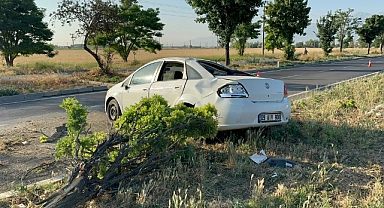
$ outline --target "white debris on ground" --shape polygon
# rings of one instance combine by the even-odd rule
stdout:
[[[379,111],[384,110],[384,104],[379,104],[381,105],[377,105],[377,106],[364,114],[369,115],[375,115],[377,117],[382,117],[382,112]]]

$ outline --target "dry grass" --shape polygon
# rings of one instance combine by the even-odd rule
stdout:
[[[382,156],[384,148],[384,74],[348,83],[322,93],[315,93],[309,98],[294,102],[292,107],[293,119],[285,126],[228,133],[223,142],[206,143],[190,140],[197,148],[196,157],[184,162],[178,161],[156,173],[144,183],[127,190],[122,190],[114,197],[108,196],[94,200],[83,207],[170,207],[174,208],[185,207],[291,207],[338,207],[342,208],[359,207],[384,207],[384,184],[383,180],[384,160]],[[292,168],[278,168],[252,162],[248,157],[263,148],[269,156],[289,159],[301,164]],[[31,202],[37,198],[29,198]],[[374,113],[367,113],[374,109]],[[349,102],[353,104],[342,105]]]
[[[54,74],[49,75],[33,75],[25,77],[24,76],[18,77],[14,77],[0,78],[0,86],[6,86],[7,89],[12,89],[20,93],[28,93],[48,91],[77,88],[79,87],[94,86],[98,84],[91,84],[78,78],[75,76],[65,76]]]
[[[18,57],[15,61],[15,73],[29,74],[21,71],[28,69],[37,68],[41,70],[41,68],[54,68],[54,71],[70,71],[89,70],[98,67],[92,56],[85,51],[80,49],[76,50],[64,49],[66,50],[59,50],[58,55],[52,58],[49,58],[43,55],[33,55],[26,57]],[[113,69],[122,69],[135,68],[145,63],[159,58],[170,57],[196,57],[220,61],[224,61],[225,50],[221,48],[219,49],[209,48],[211,49],[163,49],[155,54],[142,51],[142,50],[137,51],[136,55],[131,53],[128,62],[123,62],[121,58],[117,55],[114,56],[113,61]],[[254,59],[258,60],[263,59],[282,59],[283,52],[277,49],[273,55],[270,51],[265,50],[265,57],[261,57],[261,48],[247,48],[245,51],[245,56],[243,57],[238,56],[236,49],[231,49],[230,52],[232,61],[248,59]],[[308,48],[309,53],[305,56],[301,55],[303,48],[296,48],[296,55],[300,61],[316,61],[320,59],[325,59],[320,48]],[[343,53],[338,52],[335,48],[333,53],[331,53],[331,57],[340,58],[350,55],[363,55],[366,53],[366,49],[345,49]],[[4,67],[5,64],[3,60],[3,66],[0,70],[0,74],[5,75],[10,75],[7,68]],[[378,49],[372,49],[373,54],[378,53]]]
[[[367,79],[350,82],[327,91],[316,93],[306,99],[293,102],[292,109],[292,120],[285,126],[234,132],[225,136],[224,142],[202,143],[192,141],[198,149],[196,157],[186,162],[179,161],[155,174],[144,183],[129,190],[123,190],[116,196],[97,199],[83,207],[170,207],[174,208],[185,207],[337,207],[345,208],[354,207],[384,207],[384,158],[382,157],[384,148],[384,106],[380,108],[380,104],[384,105],[384,75],[382,74]],[[289,159],[300,164],[294,168],[281,168],[271,167],[266,164],[256,164],[249,159],[249,156],[263,148],[269,156]],[[316,60],[322,57],[321,51],[309,49],[309,53],[306,57],[298,55],[301,59]],[[17,205],[21,199],[30,202],[30,207],[34,207],[31,201],[37,201],[35,195],[27,195],[12,202]],[[351,54],[364,54],[363,49],[359,51],[347,51]],[[334,53],[334,57],[340,56],[345,54]],[[277,177],[271,177],[276,171]],[[212,52],[212,56],[219,55]]]

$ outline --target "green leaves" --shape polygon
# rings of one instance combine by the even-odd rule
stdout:
[[[0,50],[6,61],[7,66],[12,66],[15,59],[20,55],[45,54],[52,58],[56,54],[51,46],[45,42],[52,40],[53,32],[48,29],[48,24],[43,22],[44,14],[44,9],[38,8],[33,0],[14,0],[12,1],[0,1],[0,13],[2,14],[0,17]]]
[[[180,104],[173,107],[169,107],[167,101],[159,95],[156,95],[150,98],[144,98],[137,104],[130,107],[125,110],[120,118],[116,121],[114,125],[116,129],[125,133],[134,132],[139,136],[133,136],[137,138],[148,132],[148,136],[154,136],[150,133],[155,132],[160,134],[156,136],[167,136],[174,140],[185,139],[189,137],[214,137],[217,132],[217,111],[213,105],[208,104],[201,108],[197,107],[193,108],[186,107],[184,104]]]
[[[261,26],[260,21],[258,21],[254,23],[251,22],[247,23],[243,23],[239,25],[238,26],[235,31],[234,36],[234,44],[233,44],[238,51],[238,54],[241,56],[245,55],[244,54],[245,45],[247,40],[250,38],[256,39],[260,34],[260,30],[259,30]]]
[[[342,52],[343,46],[345,39],[346,38],[357,28],[361,21],[361,19],[359,18],[354,18],[352,15],[353,9],[349,8],[347,11],[343,11],[340,9],[335,12],[334,17],[334,23],[338,29],[336,35],[337,38],[340,44],[340,52]]]
[[[359,28],[356,31],[360,37],[361,38],[359,39],[368,44],[368,55],[369,53],[371,44],[377,37],[383,34],[384,34],[384,15],[373,15],[365,20],[365,23]]]
[[[335,17],[331,13],[330,11],[326,16],[320,17],[316,24],[317,26],[318,32],[316,35],[320,40],[322,50],[323,50],[325,56],[327,56],[332,52],[333,48],[333,41],[335,40],[335,36],[338,29],[336,24],[335,23],[334,19]]]
[[[225,45],[226,51],[226,65],[230,65],[229,54],[229,44],[234,33],[236,29],[240,24],[245,23],[250,23],[255,16],[257,16],[258,9],[262,4],[262,0],[226,0],[218,1],[196,0],[186,0],[187,3],[192,6],[198,16],[195,22],[203,23],[207,23],[209,29],[219,37],[221,42]]]
[[[117,166],[125,169],[134,168],[142,161],[148,160],[150,161],[162,154],[166,156],[164,160],[170,155],[174,155],[185,156],[190,153],[190,148],[188,147],[187,138],[211,138],[217,135],[217,110],[213,105],[209,104],[202,107],[188,108],[183,103],[171,108],[165,99],[158,95],[149,98],[144,98],[137,104],[129,107],[124,111],[122,116],[114,123],[115,131],[108,135],[104,133],[95,133],[91,135],[87,135],[84,128],[87,124],[86,119],[88,113],[86,107],[82,106],[75,98],[66,98],[60,106],[66,110],[68,117],[68,121],[66,125],[68,129],[68,136],[59,140],[56,146],[55,158],[59,159],[63,157],[94,161],[96,164],[93,174],[99,178],[103,178],[107,172],[114,173]]]
[[[306,0],[276,0],[273,2],[268,2],[266,6],[265,15],[266,15],[265,22],[267,24],[266,31],[269,37],[266,40],[268,46],[269,44],[272,49],[276,48],[284,50],[284,57],[289,60],[291,60],[294,58],[294,54],[293,39],[295,34],[305,35],[304,31],[306,27],[310,24],[309,13],[311,8],[307,7],[308,1]],[[267,41],[274,41],[270,43]]]
[[[67,129],[69,137],[75,138],[80,132],[87,124],[86,118],[87,118],[88,113],[87,108],[83,106],[74,98],[67,98],[63,100],[62,104],[59,105],[60,107],[65,109],[67,113],[68,117],[68,121],[66,124]]]
[[[119,54],[124,61],[127,61],[131,51],[136,50],[140,48],[148,52],[152,53],[156,53],[156,50],[161,50],[163,46],[154,38],[162,37],[161,31],[163,30],[164,24],[160,22],[160,18],[158,16],[160,12],[159,9],[155,9],[149,8],[145,10],[142,6],[137,4],[130,1],[123,1],[118,15],[120,24],[116,29],[115,33],[112,37],[113,41],[110,46]]]

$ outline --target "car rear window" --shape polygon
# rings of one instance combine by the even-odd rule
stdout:
[[[236,76],[253,76],[251,75],[246,73],[238,70],[234,70],[229,68],[229,67],[221,65],[221,64],[209,61],[202,60],[198,60],[200,61],[197,61],[201,66],[213,75],[216,76],[229,76],[227,75]]]

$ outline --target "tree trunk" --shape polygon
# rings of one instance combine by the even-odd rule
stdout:
[[[343,46],[343,39],[341,39],[340,44],[340,52],[342,52]]]
[[[89,173],[85,170],[83,165],[79,164],[76,168],[68,182],[67,185],[51,196],[44,200],[36,204],[37,205],[43,204],[42,205],[43,208],[60,208],[75,207],[79,205],[83,204],[88,201],[95,197],[100,191],[100,186],[95,186],[94,184],[90,183],[87,177]]]
[[[96,60],[101,72],[105,74],[110,74],[109,69],[107,68],[98,54],[94,52],[89,48],[88,48],[87,44],[88,40],[88,35],[87,33],[84,39],[83,48]]]
[[[5,56],[6,63],[7,67],[13,67],[14,65],[14,60],[15,58],[10,55],[9,56]]]
[[[380,45],[380,52],[382,55],[383,51],[383,45],[384,39],[382,39]]]
[[[368,49],[367,53],[369,56],[370,53],[371,43],[368,44]]]
[[[228,65],[226,66],[230,65],[230,58],[229,49],[230,49],[229,45],[229,41],[226,41],[225,46],[225,65]]]

